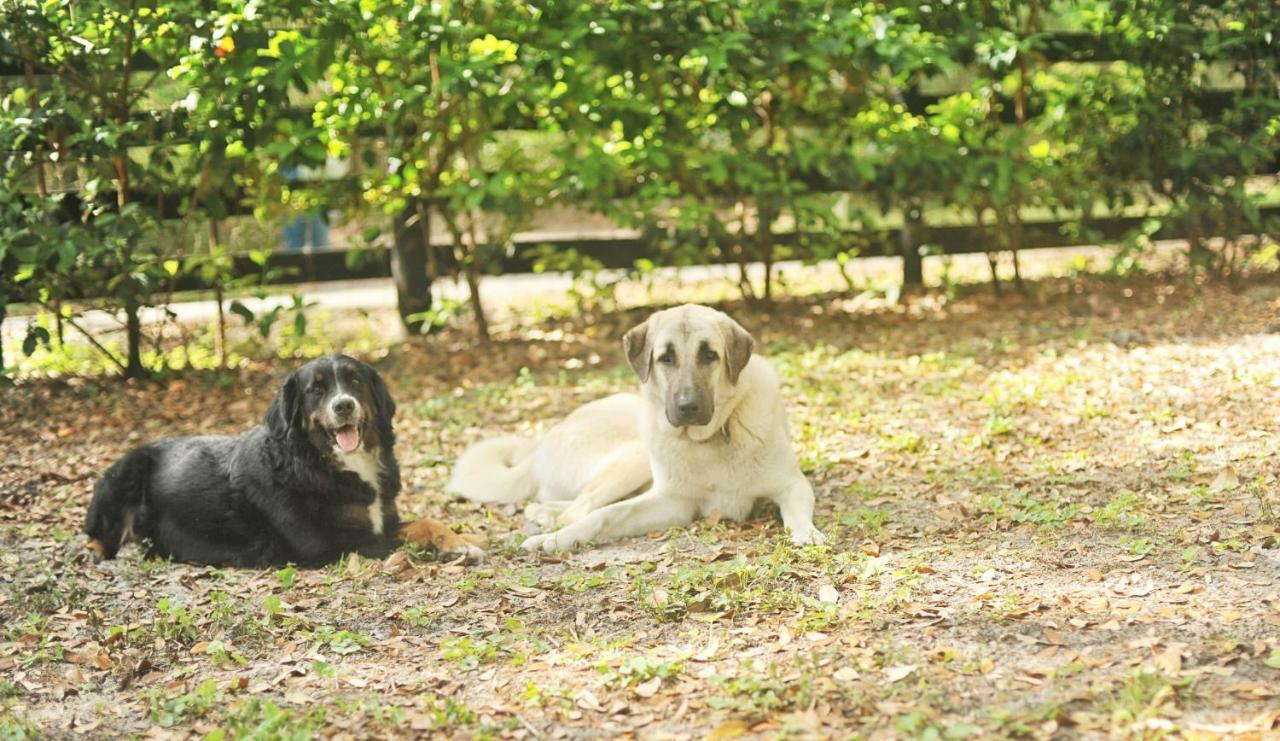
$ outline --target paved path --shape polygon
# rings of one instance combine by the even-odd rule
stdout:
[[[299,294],[318,308],[337,310],[379,310],[396,308],[396,293],[389,277],[360,280],[276,286],[266,299],[242,297],[240,301],[257,314],[266,307],[292,304],[292,295]],[[481,292],[487,307],[501,309],[526,302],[532,298],[562,293],[572,288],[573,280],[569,273],[489,275],[482,279]],[[653,278],[657,281],[698,282],[717,279],[737,280],[738,268],[735,264],[658,269]],[[216,302],[209,299],[172,303],[166,307],[183,324],[194,324],[210,321],[216,316]],[[899,258],[885,257],[858,258],[851,269],[857,276],[896,275],[900,268]],[[90,310],[80,316],[76,323],[94,333],[121,328],[123,317],[106,311]],[[0,335],[7,344],[21,338],[35,316],[9,316],[0,327]],[[442,299],[465,300],[468,294],[463,281],[443,280],[435,283],[433,291],[437,301]],[[836,266],[832,260],[806,266],[802,261],[783,261],[775,266],[793,276],[800,272],[834,273]],[[1107,254],[1099,248],[1023,251],[1029,256],[1066,260],[1079,255]],[[956,270],[985,267],[985,257],[979,253],[953,257]],[[166,321],[165,309],[147,308],[143,314],[144,324]],[[763,265],[751,265],[752,280],[762,280]],[[623,271],[604,271],[605,277],[622,277]]]
[[[263,299],[240,297],[240,301],[256,314],[267,307],[292,304],[292,295],[299,294],[318,308],[337,310],[364,310],[395,309],[397,295],[389,277],[358,280],[274,286],[270,295]],[[562,293],[572,288],[573,280],[569,273],[491,275],[482,278],[481,292],[487,306],[504,307],[524,302],[535,297]],[[659,281],[678,280],[689,282],[727,278],[736,280],[737,265],[660,268],[654,278]],[[170,303],[167,308],[180,322],[193,324],[212,320],[216,315],[216,302],[211,299]],[[105,311],[92,310],[84,313],[76,322],[89,331],[111,330],[121,326],[122,318]],[[435,299],[466,300],[467,289],[464,281],[440,280],[433,285]],[[8,316],[2,328],[5,341],[11,341],[23,335],[34,316]],[[894,258],[868,258],[859,262],[860,271],[891,268],[898,261]],[[144,325],[166,320],[166,312],[158,307],[143,310]],[[806,266],[798,261],[779,263],[789,273],[800,270],[821,270],[822,266]],[[753,265],[753,278],[760,279],[763,269],[758,265]],[[622,271],[603,271],[607,277],[622,277]]]

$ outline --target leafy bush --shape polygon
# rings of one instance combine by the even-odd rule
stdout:
[[[884,248],[896,228],[906,284],[921,282],[920,257],[938,252],[929,227],[953,223],[977,224],[996,279],[999,252],[1018,253],[1033,221],[1066,220],[1082,240],[1118,236],[1101,217],[1144,216],[1122,239],[1116,267],[1127,270],[1155,236],[1185,235],[1192,268],[1230,277],[1250,268],[1276,224],[1262,207],[1275,203],[1280,119],[1280,17],[1271,0],[885,3],[765,0],[515,4],[468,0],[421,5],[378,0],[338,0],[322,7],[294,1],[231,7],[180,0],[140,7],[111,0],[6,4],[0,14],[0,66],[13,80],[0,101],[0,303],[33,303],[55,319],[33,325],[23,349],[57,343],[89,296],[126,316],[126,356],[90,337],[127,376],[143,373],[140,308],[165,304],[177,281],[191,275],[214,287],[219,305],[238,283],[221,225],[229,216],[250,210],[262,218],[321,204],[353,214],[391,216],[394,266],[406,327],[423,332],[436,324],[428,278],[459,271],[466,277],[479,330],[485,332],[479,277],[499,269],[535,210],[555,203],[596,211],[657,238],[665,263],[738,262],[744,296],[767,300],[774,294],[772,263],[791,255],[839,260]],[[350,164],[349,177],[322,183],[287,182],[282,173],[333,158]],[[752,285],[744,265],[758,261],[767,267],[763,285]],[[431,222],[452,238],[448,249],[430,244]]]

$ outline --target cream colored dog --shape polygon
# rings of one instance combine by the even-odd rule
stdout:
[[[753,355],[754,339],[738,323],[719,311],[701,305],[686,305],[656,313],[624,336],[627,359],[641,382],[640,394],[621,393],[582,406],[539,440],[505,437],[482,442],[467,450],[456,464],[447,492],[479,502],[512,502],[536,496],[539,502],[528,509],[531,520],[558,520],[564,527],[528,538],[521,546],[528,551],[572,549],[589,542],[606,542],[688,524],[714,512],[734,521],[747,517],[758,500],[775,501],[794,544],[820,544],[825,540],[813,524],[814,493],[798,466],[791,444],[776,372],[764,357]]]

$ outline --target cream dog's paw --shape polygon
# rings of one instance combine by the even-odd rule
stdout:
[[[553,553],[556,549],[556,543],[555,532],[550,532],[531,536],[523,541],[520,547],[525,553],[535,553],[540,551],[548,553]]]
[[[791,540],[793,544],[798,546],[813,545],[823,545],[826,540],[825,536],[814,527],[810,526],[808,528],[800,529],[793,529],[791,532]]]
[[[532,524],[544,533],[553,530],[559,526],[559,518],[563,509],[551,503],[533,502],[526,507],[524,514],[526,521]]]

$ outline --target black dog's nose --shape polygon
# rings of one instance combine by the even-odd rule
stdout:
[[[355,400],[349,397],[345,397],[334,401],[332,405],[332,409],[335,415],[342,416],[348,416],[354,412],[355,408]]]

